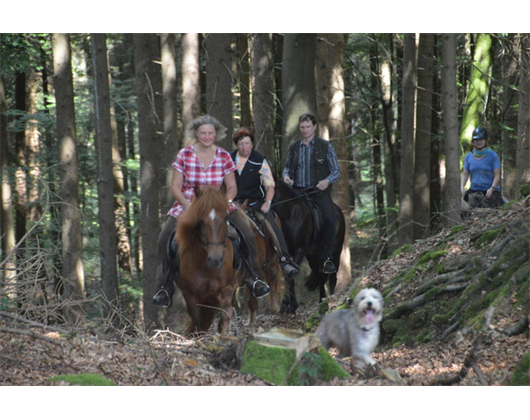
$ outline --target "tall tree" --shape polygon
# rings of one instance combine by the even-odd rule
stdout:
[[[404,34],[403,59],[402,103],[401,122],[401,168],[414,168],[415,138],[416,112],[415,114],[416,90],[416,39],[415,34]],[[399,242],[401,245],[412,242],[413,237],[412,233],[413,211],[413,176],[401,176],[400,181],[400,202],[399,225]]]
[[[237,42],[237,68],[239,91],[240,123],[241,126],[251,128],[252,124],[251,97],[251,82],[250,59],[248,38],[248,34],[243,33],[236,34]]]
[[[159,221],[159,185],[158,178],[159,156],[158,152],[161,145],[156,133],[156,116],[154,92],[151,88],[150,82],[156,77],[153,61],[152,40],[153,34],[134,34],[135,82],[139,132],[140,156],[141,218],[140,222],[143,265],[142,275],[143,295],[144,327],[149,330],[157,324],[157,309],[152,303],[152,297],[155,291],[155,281],[158,255],[157,254],[157,242],[160,230]]]
[[[501,118],[500,122],[503,128],[501,131],[502,149],[502,164],[503,168],[502,185],[502,194],[509,199],[513,199],[517,198],[517,169],[516,165],[517,147],[517,130],[518,110],[517,91],[514,86],[517,86],[519,72],[520,34],[508,34],[500,37],[500,41],[502,46],[501,64],[502,86],[502,101]]]
[[[345,91],[343,73],[344,34],[322,34],[328,46],[327,50],[327,82],[329,95],[328,102],[328,117],[329,139],[333,144],[337,154],[340,169],[342,174],[334,187],[332,199],[342,209],[346,223],[346,233],[341,255],[341,262],[339,270],[337,274],[337,288],[346,287],[351,281],[351,258],[349,244],[349,230],[350,222],[348,207],[349,202],[348,191],[347,163],[348,161],[347,154],[345,96]]]
[[[274,89],[273,66],[272,34],[255,34],[252,39],[251,48],[252,88],[252,99],[254,119],[255,148],[259,148],[260,152],[266,156],[272,168],[275,168],[277,163],[275,152],[274,121]]]
[[[517,151],[517,159],[518,181],[519,185],[530,182],[530,91],[530,34],[523,34],[521,40],[521,75],[519,83],[519,108],[517,134],[518,138]]]
[[[163,134],[164,146],[161,157],[162,184],[161,186],[163,207],[168,210],[174,202],[174,198],[170,188],[172,179],[173,172],[171,168],[171,164],[180,147],[177,132],[177,73],[175,51],[175,43],[174,34],[161,34],[161,41],[162,80],[163,92]]]
[[[479,125],[486,125],[484,114],[485,112],[491,78],[492,63],[491,54],[491,46],[492,40],[490,34],[478,34],[475,44],[475,48],[473,60],[473,66],[471,70],[469,86],[462,120],[462,124],[460,134],[460,141],[464,150],[469,148],[471,144],[472,131]]]
[[[15,298],[14,288],[14,284],[16,276],[16,264],[15,255],[13,251],[15,246],[15,230],[13,217],[12,200],[12,193],[9,169],[9,153],[7,127],[7,105],[4,78],[0,75],[0,175],[1,179],[0,192],[0,227],[2,232],[1,239],[1,247],[3,259],[0,269],[2,273],[0,293],[5,294],[6,297]]]
[[[287,156],[289,144],[299,138],[298,120],[300,115],[308,112],[316,114],[315,66],[316,48],[316,34],[295,34],[287,33],[284,35],[283,48],[282,91],[282,104],[284,121],[283,134],[283,139],[281,147],[281,159],[283,164]]]
[[[16,199],[15,203],[16,225],[16,239],[17,243],[21,242],[26,233],[27,215],[27,176],[26,169],[27,167],[25,125],[24,120],[26,113],[26,72],[18,71],[15,76],[15,105],[18,116],[17,118],[18,122],[15,134],[15,153],[17,165],[15,173],[15,183]],[[24,244],[20,243],[18,249],[19,254],[23,252]]]
[[[79,302],[85,297],[84,270],[82,260],[82,249],[81,214],[79,209],[78,168],[74,98],[70,43],[69,36],[65,34],[52,34],[52,40],[56,106],[56,129],[59,146],[60,180],[62,253],[63,261],[62,276],[65,282],[64,295],[66,299],[71,299],[79,303],[67,306],[67,318],[71,323],[83,316],[82,307]]]
[[[393,95],[393,55],[394,51],[393,44],[393,34],[387,34],[385,38],[386,42],[382,42],[383,47],[380,56],[379,84],[381,92],[382,114],[382,120],[384,129],[385,171],[386,210],[387,224],[388,251],[391,253],[397,247],[398,239],[397,233],[398,227],[398,213],[396,209],[397,202],[396,195],[396,191],[398,183],[397,170],[397,153],[393,104],[394,100]]]
[[[99,236],[102,288],[104,295],[105,311],[104,316],[109,319],[118,305],[119,296],[116,251],[117,238],[115,220],[113,163],[112,154],[113,147],[111,125],[110,96],[108,63],[107,59],[106,34],[91,34],[94,81],[94,97],[96,120],[96,142],[98,182],[99,226]]]
[[[227,129],[225,138],[220,141],[220,146],[228,150],[232,150],[233,146],[232,139],[233,130],[232,109],[232,84],[231,61],[232,56],[231,45],[233,34],[227,33],[211,33],[206,35],[205,41],[206,69],[206,93],[207,113],[218,119]]]
[[[432,99],[433,79],[432,75],[434,65],[433,61],[434,47],[434,34],[422,33],[419,39],[417,66],[417,81],[418,85],[417,96],[415,153],[414,178],[414,197],[413,201],[414,235],[414,239],[420,239],[424,237],[429,225],[430,217],[430,183],[431,179],[430,162],[431,141],[432,135],[431,129],[432,125]]]
[[[182,121],[184,132],[188,124],[194,119],[200,116],[201,112],[201,103],[200,99],[201,95],[199,55],[199,34],[193,33],[187,33],[182,35],[181,45],[182,51]],[[184,147],[189,144],[183,144]]]
[[[445,164],[446,172],[444,188],[444,213],[443,222],[446,227],[450,228],[460,223],[461,192],[460,191],[460,154],[458,118],[458,103],[456,51],[456,34],[445,34],[443,40],[443,57],[442,92],[443,119],[446,163]]]

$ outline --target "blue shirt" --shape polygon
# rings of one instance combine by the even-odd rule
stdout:
[[[492,151],[485,155],[482,159],[475,158],[472,152],[468,153],[465,157],[464,162],[464,170],[466,170],[470,173],[471,185],[470,189],[477,191],[487,191],[492,185],[494,178],[494,170],[501,168],[499,158],[496,152]],[[495,190],[500,191],[499,186],[496,186]]]

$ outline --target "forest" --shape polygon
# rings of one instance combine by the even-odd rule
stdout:
[[[318,135],[334,144],[342,174],[333,191],[333,201],[343,210],[347,230],[338,277],[337,305],[360,286],[380,287],[385,297],[386,344],[392,346],[432,343],[435,335],[424,331],[411,338],[402,321],[436,329],[444,339],[455,333],[472,334],[468,357],[487,340],[480,334],[493,316],[510,313],[504,320],[517,349],[504,375],[528,355],[528,336],[530,148],[530,34],[512,33],[0,33],[0,142],[1,182],[0,323],[5,334],[14,319],[24,319],[27,325],[51,326],[62,332],[99,331],[108,337],[162,334],[180,333],[185,315],[153,306],[159,229],[174,200],[170,190],[173,157],[189,141],[184,135],[188,122],[206,113],[215,117],[228,129],[220,147],[233,151],[232,135],[239,127],[249,127],[255,132],[255,148],[267,157],[276,175],[281,176],[290,143],[300,138],[298,116],[309,111],[318,117]],[[502,172],[500,188],[506,204],[500,209],[463,213],[460,181],[464,156],[472,149],[471,134],[478,125],[488,129],[490,146],[500,157]],[[303,323],[318,310],[318,296],[309,293]],[[281,323],[263,310],[263,327]],[[509,377],[488,377],[484,382],[507,384]],[[179,382],[166,372],[162,380],[167,384]],[[473,257],[463,243],[476,248]]]

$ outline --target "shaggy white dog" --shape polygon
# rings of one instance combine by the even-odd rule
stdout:
[[[362,289],[355,297],[352,309],[342,309],[326,314],[322,320],[315,334],[326,349],[335,346],[339,351],[339,358],[352,356],[352,366],[354,359],[361,360],[364,364],[375,365],[376,361],[370,356],[379,342],[380,330],[379,323],[382,319],[383,305],[383,297],[376,289]]]

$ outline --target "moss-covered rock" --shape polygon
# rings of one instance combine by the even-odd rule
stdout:
[[[244,351],[240,372],[245,373],[250,373],[277,385],[309,385],[322,381],[326,382],[336,378],[344,378],[350,376],[329,354],[322,346],[313,347],[304,352],[299,361],[293,369],[296,361],[297,343],[297,337],[304,337],[296,333],[291,341],[286,345],[282,345],[279,340],[273,345],[251,340],[247,344]]]

